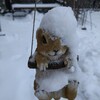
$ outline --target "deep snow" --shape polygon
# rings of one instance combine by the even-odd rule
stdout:
[[[23,18],[15,18],[15,20],[13,22],[11,14],[10,16],[0,16],[2,31],[1,33],[5,33],[7,35],[4,37],[0,37],[0,100],[36,100],[38,99],[34,96],[33,83],[35,75],[35,70],[31,69],[28,69],[27,64],[28,58],[30,54],[31,38],[32,30],[33,14],[30,14]],[[78,23],[77,28],[77,32],[79,39],[79,44],[78,53],[80,57],[80,59],[78,63],[79,65],[79,69],[78,78],[80,82],[79,88],[78,91],[78,95],[76,99],[77,100],[99,100],[100,98],[100,67],[99,69],[100,63],[100,45],[99,47],[100,41],[100,12],[93,12],[91,13],[92,17],[92,29],[91,31],[90,22],[90,15],[88,12],[88,16],[86,25],[87,29],[86,31],[82,30],[81,31],[81,27]],[[36,20],[36,24],[35,31],[39,26],[41,19],[44,16],[41,14],[37,13]],[[34,36],[34,51],[36,47],[36,41]]]

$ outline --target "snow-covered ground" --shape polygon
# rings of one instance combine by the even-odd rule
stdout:
[[[0,32],[0,34],[3,33],[7,35],[3,37],[0,37],[0,100],[36,100],[38,99],[34,96],[33,83],[35,75],[35,70],[31,69],[28,69],[27,65],[28,57],[30,56],[31,38],[32,32],[33,14],[30,14],[23,18],[15,18],[14,22],[12,19],[12,16],[0,16],[0,17],[2,32]],[[78,63],[81,71],[81,73],[79,77],[80,84],[79,87],[78,95],[76,99],[77,100],[99,100],[100,98],[100,61],[100,34],[100,12],[93,12],[91,13],[92,17],[92,29],[91,29],[89,12],[88,15],[87,22],[86,24],[87,30],[81,30],[81,26],[79,24],[77,28],[77,32],[79,39],[79,44],[78,53],[80,57],[80,59]],[[36,19],[35,32],[37,28],[38,28],[41,21],[41,19],[43,16],[42,14],[38,13],[37,14]],[[34,36],[34,49],[36,46],[36,41]]]

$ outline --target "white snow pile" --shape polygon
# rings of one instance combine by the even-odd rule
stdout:
[[[74,14],[71,8],[69,7],[57,7],[51,10],[47,13],[45,14],[41,22],[40,27],[41,28],[53,35],[60,37],[62,39],[62,43],[68,45],[72,52],[76,51],[75,50],[77,45],[77,36],[76,32],[77,22],[75,18]]]
[[[35,70],[28,69],[27,64],[28,58],[30,54],[30,50],[31,36],[32,30],[33,14],[29,14],[29,15],[23,18],[15,18],[15,20],[12,20],[12,15],[8,16],[0,16],[0,21],[2,32],[1,30],[0,34],[6,34],[6,36],[4,37],[0,36],[0,100],[39,100],[35,97],[33,87],[33,83],[35,76]],[[80,69],[76,72],[77,79],[80,83],[79,85],[77,97],[75,100],[100,100],[100,45],[100,11],[96,12],[92,11],[91,15],[92,19],[92,29],[91,31],[90,24],[90,13],[91,12],[87,13],[87,21],[85,27],[86,25],[87,30],[81,30],[81,27],[78,23],[77,32],[78,33],[76,33],[78,37],[80,42],[79,43],[78,53],[80,57],[80,59],[78,63],[79,64],[78,68]],[[37,13],[36,17],[35,32],[39,26],[40,23],[43,16],[42,14],[38,13]],[[65,76],[62,78],[67,78],[63,81],[61,77],[59,82],[59,78],[58,76],[56,80],[51,79],[58,82],[59,85],[62,81],[63,85],[66,81],[69,74],[63,75],[65,73],[59,73],[59,76]],[[65,16],[60,15],[55,17],[58,18],[65,19]],[[34,36],[34,51],[36,47],[36,39]],[[74,75],[76,74],[72,73],[70,75],[71,77],[75,77]],[[50,81],[48,81],[50,87],[53,83]],[[61,100],[66,100],[62,98]],[[69,9],[70,11],[70,8],[66,8]]]

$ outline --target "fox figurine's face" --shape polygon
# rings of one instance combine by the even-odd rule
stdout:
[[[42,29],[38,29],[37,32],[36,36],[37,40],[37,51],[44,56],[45,56],[52,60],[56,60],[64,54],[65,54],[66,50],[67,52],[68,47],[61,44],[61,42],[60,38],[55,36],[51,36],[48,32],[44,32]]]

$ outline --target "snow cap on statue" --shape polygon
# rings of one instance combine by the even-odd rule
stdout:
[[[53,8],[53,9],[48,11],[44,16],[40,24],[40,28],[44,29],[47,33],[48,32],[53,35],[60,37],[62,39],[62,43],[68,46],[72,49],[74,48],[75,49],[76,44],[77,46],[77,36],[76,32],[77,22],[73,12],[71,8],[69,7],[55,7],[57,8]]]

